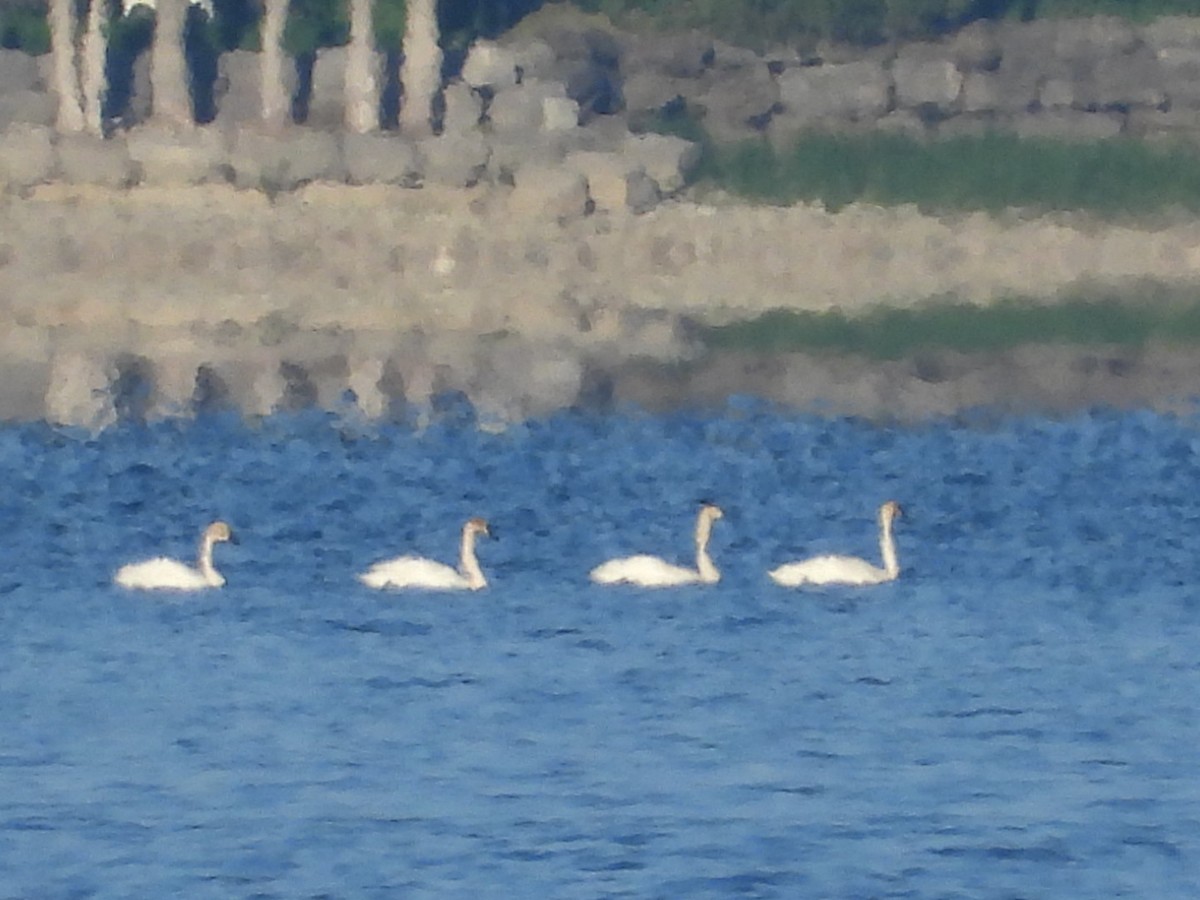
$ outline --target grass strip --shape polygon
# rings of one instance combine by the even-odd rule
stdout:
[[[1152,144],[1132,139],[1082,142],[1022,138],[1000,133],[927,142],[903,135],[870,133],[857,135],[813,134],[799,139],[790,150],[779,152],[762,139],[727,147],[706,142],[699,181],[752,201],[784,205],[802,201],[821,202],[832,211],[856,202],[888,206],[914,204],[925,212],[982,211],[997,213],[1014,207],[1039,212],[1070,210],[1090,212],[1106,217],[1142,216],[1173,211],[1200,212],[1200,151],[1183,145]]]
[[[1135,304],[1126,300],[1081,298],[1049,303],[1009,298],[984,307],[947,301],[911,308],[878,307],[854,317],[840,312],[771,311],[755,319],[701,329],[701,339],[711,349],[762,353],[801,352],[860,355],[880,359],[898,359],[927,350],[949,350],[967,353],[995,352],[1027,344],[1061,344],[1138,346],[1153,342],[1176,344],[1200,344],[1200,299],[1178,300],[1169,303]]]

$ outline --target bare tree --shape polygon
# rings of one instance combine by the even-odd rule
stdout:
[[[441,86],[442,52],[438,41],[437,0],[408,0],[403,50],[405,57],[401,77],[404,90],[404,98],[400,113],[400,128],[413,137],[431,133],[432,102]]]
[[[374,45],[373,8],[372,0],[350,0],[350,39],[348,47],[345,74],[345,125],[348,130],[355,133],[366,133],[377,128],[379,123],[379,80],[377,76]]]
[[[56,126],[60,132],[75,133],[83,131],[85,126],[83,101],[77,76],[75,30],[74,0],[50,0],[48,11],[48,22],[50,30],[54,88],[58,99]]]
[[[107,37],[111,15],[110,0],[91,0],[88,11],[86,29],[83,38],[80,59],[80,78],[85,131],[97,135],[103,134],[103,102],[107,87],[106,67]]]
[[[291,112],[290,103],[284,79],[284,59],[283,36],[288,14],[289,0],[264,0],[264,14],[261,25],[260,81],[261,93],[261,118],[265,127],[272,130],[281,130],[289,121]]]
[[[195,122],[190,96],[188,72],[184,46],[184,34],[191,0],[155,0],[155,25],[150,61],[150,74],[153,116],[155,120],[178,127],[191,127]]]

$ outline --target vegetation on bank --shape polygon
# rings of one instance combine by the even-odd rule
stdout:
[[[1190,145],[1155,145],[1133,139],[1081,142],[1044,139],[1023,139],[1004,132],[928,142],[897,134],[873,133],[850,135],[814,134],[801,138],[789,151],[778,152],[764,140],[721,148],[693,132],[705,148],[699,173],[701,183],[749,200],[768,203],[820,202],[832,211],[857,202],[888,206],[914,203],[925,212],[968,211],[998,212],[1015,207],[1037,212],[1074,209],[1108,217],[1153,215],[1171,211],[1200,212],[1200,149]]]
[[[1198,15],[1200,8],[1195,0],[817,0],[611,0],[571,0],[586,11],[605,13],[615,22],[624,25],[638,22],[661,28],[693,28],[722,35],[724,39],[749,46],[807,45],[823,38],[868,46],[897,38],[926,38],[948,33],[979,19],[1020,19],[1081,17],[1103,15],[1144,22],[1163,15]]]
[[[983,307],[948,301],[927,303],[915,308],[878,307],[854,317],[840,312],[771,311],[756,319],[701,330],[702,342],[711,349],[760,353],[800,352],[859,355],[877,359],[899,359],[924,351],[946,350],[965,353],[998,352],[1026,344],[1058,344],[1137,347],[1149,344],[1200,344],[1200,297],[1159,286],[1144,287],[1136,296],[1075,297],[1052,303],[1010,298]]]
[[[618,26],[645,29],[697,28],[749,46],[807,46],[822,38],[868,45],[895,38],[921,38],[947,33],[978,19],[1023,19],[1107,15],[1142,21],[1165,15],[1197,15],[1200,11],[1196,0],[817,0],[560,0],[588,12],[605,14]],[[443,46],[447,51],[461,50],[478,36],[496,37],[546,4],[548,0],[438,0],[438,17]],[[287,49],[297,56],[347,42],[349,33],[348,0],[290,0]],[[0,46],[38,54],[48,52],[47,0],[0,0]],[[205,40],[222,50],[257,47],[261,4],[252,0],[212,0],[213,14]],[[382,51],[400,49],[407,0],[374,0],[376,41]],[[136,9],[129,0],[125,15]]]

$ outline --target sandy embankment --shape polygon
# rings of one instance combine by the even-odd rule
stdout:
[[[870,366],[857,360],[698,358],[686,323],[720,324],[779,308],[861,310],[880,303],[909,305],[949,297],[982,304],[1007,295],[1052,299],[1084,285],[1133,286],[1144,279],[1185,289],[1200,284],[1200,222],[1184,220],[1151,224],[1096,224],[1071,216],[925,216],[913,209],[851,208],[832,215],[813,207],[768,208],[678,201],[641,216],[604,213],[560,223],[528,215],[503,192],[316,186],[272,200],[260,193],[212,187],[118,192],[52,186],[0,203],[0,302],[5,306],[0,415],[94,424],[114,415],[113,380],[120,409],[166,413],[187,408],[199,396],[227,400],[253,414],[312,402],[335,407],[350,386],[368,414],[384,413],[398,402],[421,404],[439,390],[462,390],[489,416],[541,414],[577,401],[683,402],[750,390],[790,404],[859,413],[937,414],[991,399],[1059,408],[1093,402],[1164,404],[1200,393],[1200,363],[1195,351],[1024,351],[983,360],[950,356]]]

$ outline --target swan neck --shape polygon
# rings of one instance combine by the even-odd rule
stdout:
[[[460,558],[460,571],[467,580],[470,589],[478,589],[486,586],[486,580],[479,565],[475,551],[476,532],[470,528],[464,528],[462,535]]]
[[[206,583],[213,586],[219,586],[224,583],[224,579],[216,570],[213,563],[213,555],[214,541],[211,536],[205,534],[201,541],[198,557],[198,568]]]
[[[890,517],[884,516],[881,521],[880,545],[884,568],[890,578],[897,578],[900,571],[892,529],[892,521]]]
[[[697,521],[695,537],[697,570],[701,581],[705,583],[716,583],[720,578],[720,573],[708,553],[708,546],[712,525],[712,519],[702,514]]]

